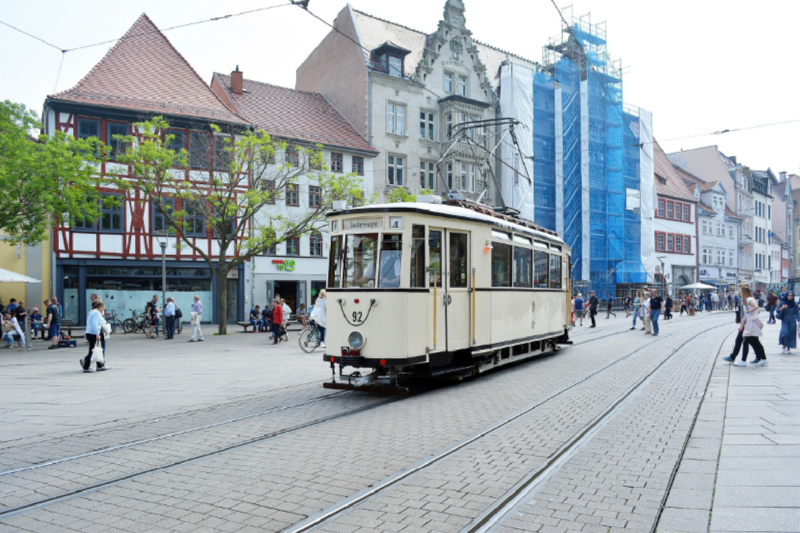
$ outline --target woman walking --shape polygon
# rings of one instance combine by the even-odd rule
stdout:
[[[791,353],[791,348],[796,348],[797,334],[797,326],[800,321],[800,310],[795,301],[793,292],[789,292],[779,308],[776,316],[781,322],[781,328],[779,336],[779,342],[783,349],[782,353],[787,354]]]
[[[637,317],[639,316],[642,301],[642,291],[636,291],[635,297],[633,301],[633,320],[632,327],[629,329],[634,330],[636,326]]]
[[[320,338],[321,346],[325,349],[326,319],[326,290],[321,290],[310,315],[310,319],[315,322],[320,332]]]
[[[91,303],[92,310],[87,318],[86,333],[85,337],[89,342],[89,353],[85,358],[79,360],[82,368],[85,373],[91,372],[91,362],[93,350],[99,343],[104,345],[104,326],[106,323],[104,316],[105,306],[103,300],[97,299]],[[96,371],[102,371],[106,370],[104,362],[96,362]]]
[[[763,346],[760,342],[763,324],[758,317],[759,311],[759,306],[752,293],[749,287],[743,285],[740,289],[744,303],[744,314],[740,329],[743,335],[743,343],[745,347],[752,347],[756,354],[756,360],[750,362],[758,366],[765,366],[768,364]],[[742,351],[742,359],[734,363],[734,366],[742,367],[746,365],[747,348]]]
[[[643,326],[642,330],[644,330],[646,334],[653,334],[652,325],[650,311],[650,298],[651,300],[650,292],[645,291],[643,295],[643,301],[640,310],[640,317],[643,323],[644,328]]]

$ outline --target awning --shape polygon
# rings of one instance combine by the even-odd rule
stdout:
[[[41,281],[24,275],[0,268],[0,283],[4,282],[13,283],[34,283],[38,284],[42,283]]]
[[[702,283],[696,283],[680,287],[681,290],[712,290],[716,287]]]

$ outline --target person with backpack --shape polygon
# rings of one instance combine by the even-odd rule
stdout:
[[[591,328],[596,327],[595,317],[597,313],[599,304],[599,300],[596,296],[594,291],[590,291],[589,306],[590,317],[592,324]]]

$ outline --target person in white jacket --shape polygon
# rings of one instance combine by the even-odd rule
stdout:
[[[104,350],[105,321],[104,316],[105,306],[103,300],[97,299],[91,303],[92,310],[87,318],[86,333],[85,337],[89,342],[89,351],[87,356],[79,361],[84,372],[90,372],[92,353],[96,345],[100,342]],[[102,371],[106,370],[105,363],[96,362],[96,371]]]
[[[321,290],[310,315],[310,319],[316,323],[320,333],[321,346],[325,349],[326,319],[326,290]]]
[[[6,348],[11,348],[15,342],[14,335],[19,335],[21,346],[25,347],[25,338],[21,328],[20,329],[19,323],[15,316],[9,313],[4,314],[3,327],[3,338],[6,342]]]

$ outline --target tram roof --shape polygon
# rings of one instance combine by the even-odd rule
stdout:
[[[434,216],[472,221],[487,224],[523,234],[529,235],[570,248],[563,240],[557,236],[506,220],[511,217],[500,218],[462,207],[443,204],[439,204],[412,202],[403,202],[401,203],[379,204],[329,212],[327,216],[336,216],[375,213],[400,212],[408,212]]]

